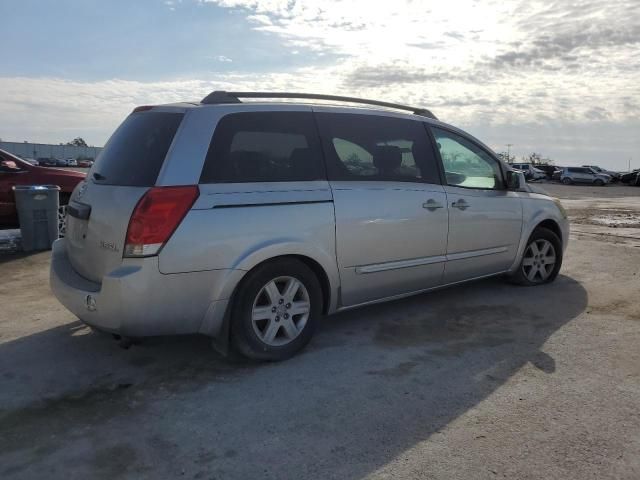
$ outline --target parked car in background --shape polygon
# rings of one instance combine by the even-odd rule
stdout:
[[[91,159],[79,159],[77,162],[77,166],[80,167],[89,168],[93,165],[94,161]]]
[[[35,166],[3,150],[0,150],[0,227],[16,227],[18,223],[14,194],[12,187],[18,185],[56,185],[60,187],[60,205],[66,205],[75,186],[85,178],[85,174],[80,172]]]
[[[589,167],[563,167],[559,175],[561,183],[565,184],[582,183],[603,186],[611,182],[611,179],[610,175],[598,173]]]
[[[78,166],[78,163],[76,159],[72,158],[68,158],[67,160],[66,158],[67,164],[67,166]]]
[[[561,175],[565,167],[561,167],[557,166],[556,168],[555,166],[555,170],[552,175],[552,181],[555,181],[560,182],[561,180]]]
[[[611,177],[611,181],[613,182],[617,182],[620,178],[620,173],[604,169],[598,166],[592,165],[583,165],[583,167],[591,168],[591,169],[597,173],[609,175]]]
[[[39,166],[56,166],[56,160],[55,158],[45,157],[39,157],[37,160]]]
[[[29,163],[29,164],[37,166],[38,165],[38,161],[32,158],[19,157],[23,160]]]
[[[627,173],[621,175],[620,180],[623,183],[631,185],[640,186],[640,169],[637,169]]]
[[[68,166],[68,163],[66,159],[60,158],[56,158],[55,161],[56,162],[55,165],[59,167],[64,167]]]
[[[488,147],[460,129],[436,120],[429,110],[385,103],[389,107],[410,112],[303,103],[241,103],[243,95],[216,91],[198,103],[135,108],[110,138],[88,177],[73,193],[68,209],[67,235],[54,243],[50,275],[52,290],[60,302],[86,323],[100,330],[131,337],[201,333],[232,343],[243,355],[260,360],[282,360],[307,345],[323,314],[394,299],[469,280],[505,274],[522,285],[541,285],[555,280],[569,236],[569,221],[558,200],[533,190]],[[304,94],[279,94],[286,97],[372,104],[365,100]],[[254,93],[253,97],[270,98],[269,93]]]
[[[553,176],[553,174],[559,169],[556,166],[547,164],[539,164],[535,165],[536,169],[541,171],[545,174],[546,178],[546,179],[551,180]]]
[[[546,178],[546,173],[539,169],[535,166],[531,164],[525,163],[515,163],[511,164],[512,168],[522,171],[525,175],[526,180],[538,180]]]

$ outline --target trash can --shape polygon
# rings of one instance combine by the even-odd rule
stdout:
[[[22,239],[22,247],[25,252],[50,249],[53,243],[59,236],[58,227],[59,187],[54,185],[36,185],[32,186],[13,186],[15,196]]]

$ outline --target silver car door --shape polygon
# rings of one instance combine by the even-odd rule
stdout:
[[[445,192],[441,184],[434,156],[424,127],[420,121],[390,117],[383,114],[331,113],[323,111],[321,107],[314,107],[320,130],[334,200],[336,223],[336,251],[341,280],[341,306],[350,306],[431,288],[441,283],[445,260],[448,224]]]
[[[499,162],[485,149],[468,138],[450,131],[436,127],[432,128],[444,169],[447,183],[444,187],[447,196],[449,213],[449,230],[444,282],[450,283],[496,273],[507,270],[515,259],[522,229],[522,208],[521,201],[517,193],[506,190]]]

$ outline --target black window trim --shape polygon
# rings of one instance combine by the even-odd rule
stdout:
[[[423,178],[417,178],[410,180],[392,179],[384,180],[368,178],[365,176],[357,176],[347,179],[333,179],[329,178],[328,156],[332,154],[326,152],[325,147],[325,143],[316,114],[323,114],[325,113],[343,115],[353,115],[370,116],[386,118],[395,118],[407,121],[415,121],[427,125],[420,119],[416,119],[392,116],[393,115],[387,115],[383,112],[368,113],[358,112],[345,112],[315,111],[314,109],[313,113],[321,145],[325,171],[328,181],[335,182],[339,181],[350,182],[365,182],[388,183],[404,183],[426,185],[447,185],[443,183],[442,168],[438,158],[433,151],[433,142],[430,136],[431,134],[428,129],[426,133],[427,147],[431,149],[434,154],[434,158],[439,182],[429,181]],[[425,158],[414,159],[422,174],[424,173],[423,169],[429,168]],[[327,139],[327,143],[332,143],[331,139]]]
[[[506,182],[506,176],[505,165],[491,152],[481,145],[474,139],[467,134],[461,132],[447,126],[441,125],[436,125],[427,122],[423,122],[429,133],[429,137],[432,143],[432,147],[435,153],[437,162],[440,170],[442,185],[447,186],[472,190],[487,191],[504,191],[508,190]],[[447,182],[445,173],[444,164],[438,148],[437,147],[437,141],[433,132],[432,128],[437,128],[461,137],[475,146],[484,152],[498,164],[500,171],[502,188],[489,188],[473,187],[457,185],[451,185]]]

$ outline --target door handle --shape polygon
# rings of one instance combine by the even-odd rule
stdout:
[[[457,208],[461,210],[465,210],[465,209],[469,208],[469,204],[463,199],[459,199],[459,200],[452,203],[452,207]]]
[[[426,201],[428,202],[423,203],[422,207],[430,211],[435,211],[436,209],[443,208],[443,205],[433,199],[430,199]]]

